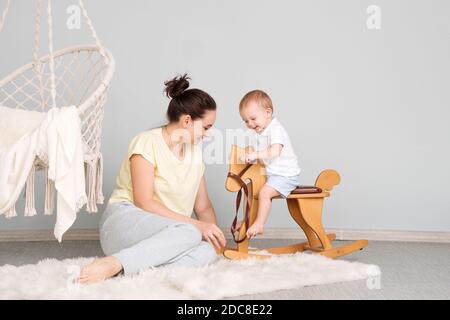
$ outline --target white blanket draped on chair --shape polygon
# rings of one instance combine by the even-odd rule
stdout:
[[[36,214],[36,210],[34,206],[34,178],[36,167],[40,166],[47,169],[47,179],[45,213],[52,214],[53,208],[53,184],[57,192],[57,214],[54,235],[61,242],[63,234],[67,231],[76,219],[76,214],[87,201],[85,179],[92,180],[101,179],[101,176],[97,177],[85,176],[84,163],[84,146],[81,131],[79,114],[75,106],[54,108],[45,113],[25,111],[0,106],[0,214],[4,214],[8,217],[16,217],[15,204],[26,183],[26,192],[25,215],[32,216]],[[89,176],[102,170],[87,170]]]

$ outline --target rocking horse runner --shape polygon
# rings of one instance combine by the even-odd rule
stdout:
[[[332,258],[340,257],[364,248],[368,245],[368,240],[358,240],[351,243],[337,247],[332,246],[332,241],[336,239],[336,234],[326,234],[322,222],[322,210],[324,197],[329,197],[331,189],[340,182],[340,175],[334,170],[324,170],[319,175],[314,186],[301,186],[294,190],[286,199],[290,214],[304,232],[307,238],[307,242],[281,247],[262,249],[272,254],[286,254],[310,250],[319,254]],[[231,229],[237,245],[236,249],[228,249],[224,251],[224,256],[231,259],[244,259],[250,257],[269,258],[269,255],[249,253],[249,238],[245,236],[247,228],[255,220],[258,210],[258,200],[257,195],[259,190],[264,184],[266,179],[264,167],[259,161],[254,164],[246,164],[241,162],[242,155],[248,152],[248,148],[244,149],[233,144],[231,153],[228,176],[226,182],[226,189],[231,192],[238,192],[236,202],[236,216],[233,221]],[[236,230],[237,216],[243,189],[245,196],[244,222],[239,231],[237,240],[234,234]]]

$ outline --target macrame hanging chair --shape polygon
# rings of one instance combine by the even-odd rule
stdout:
[[[21,67],[4,78],[0,80],[0,105],[11,108],[34,111],[46,112],[52,108],[73,105],[77,107],[81,122],[82,137],[85,151],[84,156],[87,193],[88,199],[86,208],[88,212],[97,212],[97,204],[103,203],[102,186],[102,156],[100,152],[100,143],[103,117],[108,88],[115,69],[114,59],[110,52],[104,48],[99,40],[82,1],[77,1],[89,29],[95,41],[95,45],[79,45],[54,51],[53,46],[52,13],[52,1],[48,0],[47,5],[48,43],[48,54],[39,57],[40,42],[41,18],[44,4],[42,0],[37,0],[37,10],[35,24],[35,42],[32,62]],[[25,216],[35,215],[34,202],[34,174],[36,170],[48,170],[48,164],[37,156],[27,182],[25,192],[26,196],[25,211]],[[54,209],[54,186],[47,176],[45,203],[45,214],[52,214]],[[0,17],[0,33],[3,27],[11,1],[7,0],[5,9]],[[15,215],[15,209],[11,208],[10,217]]]

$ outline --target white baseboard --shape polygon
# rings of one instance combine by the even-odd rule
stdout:
[[[375,241],[411,242],[420,242],[443,243],[450,243],[450,232],[419,231],[404,231],[382,230],[368,230],[334,229],[329,229],[328,232],[336,234],[336,240],[350,240],[365,239]]]
[[[406,231],[384,230],[369,230],[347,229],[335,229],[331,228],[326,229],[327,233],[336,233],[336,240],[352,240],[365,239],[375,241],[409,242],[421,242],[444,243],[450,243],[450,232],[418,231]],[[305,239],[305,235],[300,229],[292,228],[266,228],[262,236],[259,236],[259,239]],[[225,234],[227,238],[231,238],[231,232],[226,229]]]
[[[53,234],[53,230],[0,230],[0,242],[24,242],[47,241],[57,241]],[[97,229],[74,229],[66,232],[63,237],[63,241],[66,240],[99,240],[99,233]]]
[[[417,242],[450,243],[450,232],[411,231],[372,230],[340,229],[333,229],[327,229],[327,233],[336,233],[336,240],[350,240],[365,239],[375,241]],[[16,242],[39,241],[56,241],[52,230],[0,230],[0,242]],[[256,239],[292,239],[297,240],[305,239],[303,232],[299,229],[289,228],[266,228],[263,234]],[[97,229],[74,229],[64,233],[63,240],[99,240],[99,234]],[[231,232],[227,229],[223,229],[226,238],[231,239]]]

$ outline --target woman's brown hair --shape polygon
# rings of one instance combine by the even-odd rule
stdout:
[[[194,120],[201,119],[207,110],[216,110],[216,104],[213,98],[207,93],[202,90],[193,88],[194,89],[188,89],[190,84],[189,83],[190,77],[186,74],[176,77],[171,80],[165,82],[165,93],[171,100],[168,107],[167,114],[167,119],[172,123],[178,121],[182,115],[189,115]]]

